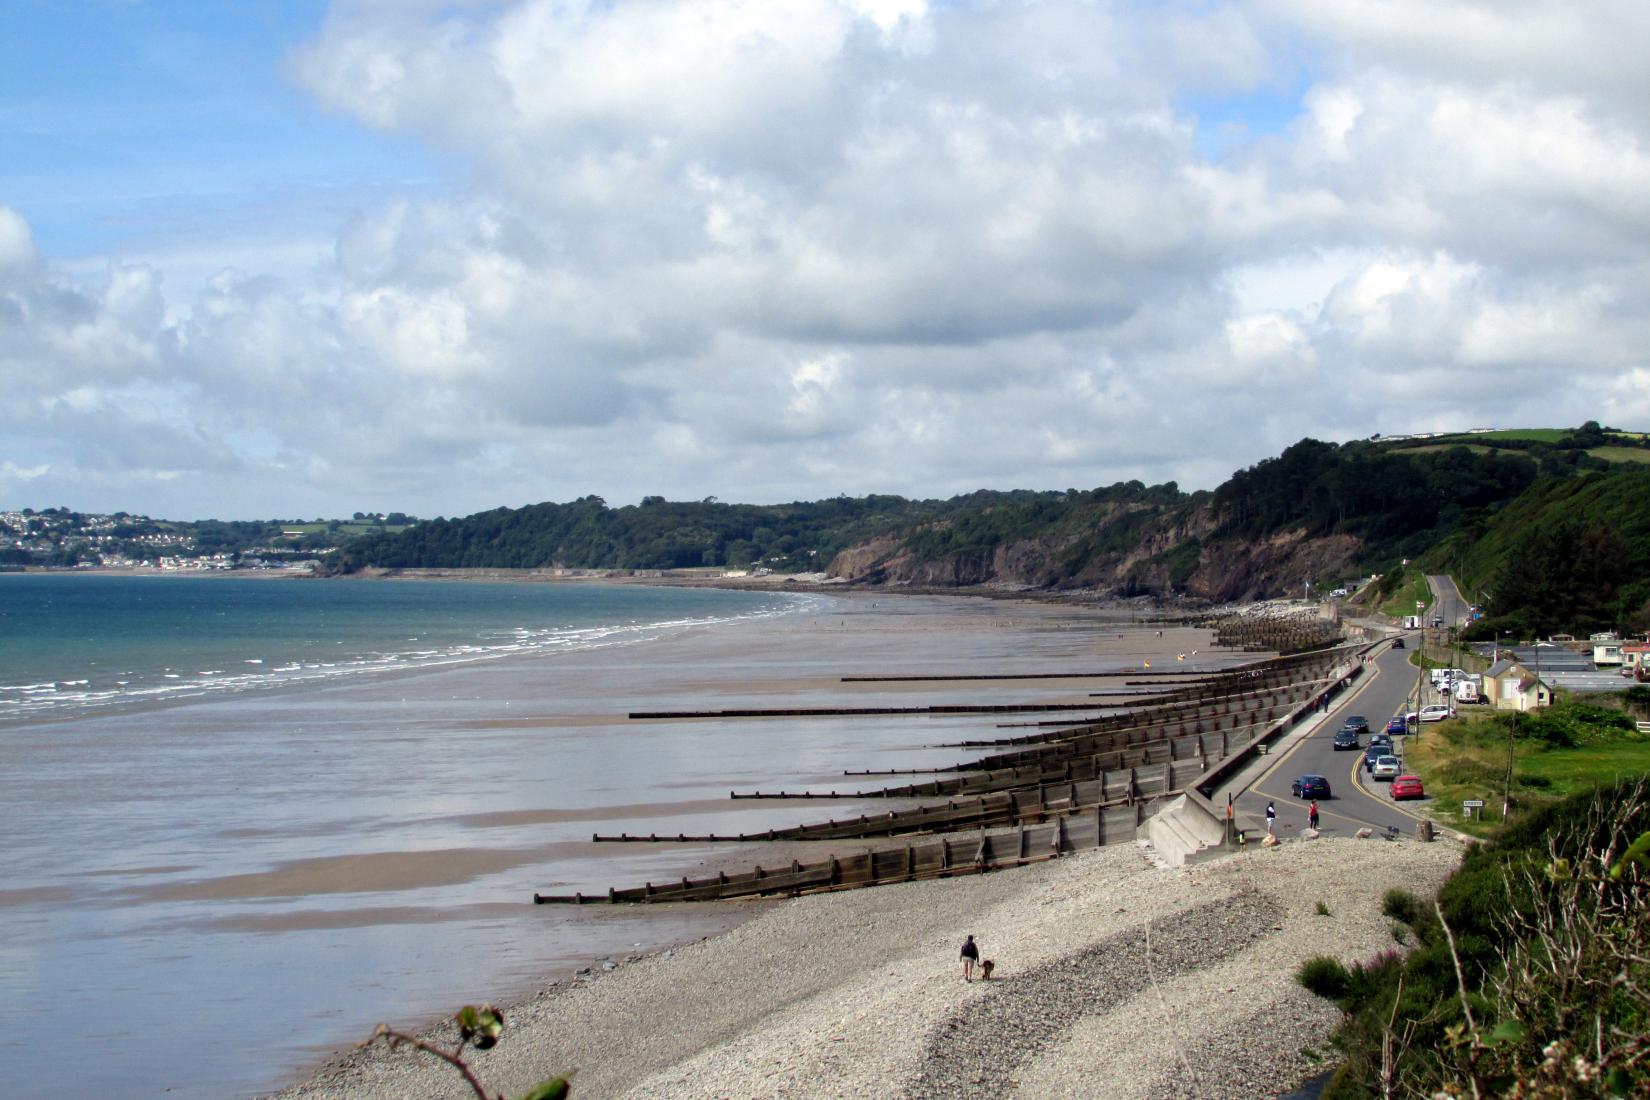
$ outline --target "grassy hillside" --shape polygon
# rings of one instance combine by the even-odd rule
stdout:
[[[1427,568],[1452,574],[1465,591],[1486,593],[1489,615],[1477,628],[1487,636],[1500,628],[1524,636],[1560,629],[1584,631],[1608,626],[1639,630],[1650,602],[1650,468],[1635,464],[1563,478],[1546,477],[1496,511],[1469,518],[1422,558]]]

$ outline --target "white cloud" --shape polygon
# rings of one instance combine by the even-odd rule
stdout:
[[[28,224],[18,212],[0,203],[0,280],[6,279],[8,275],[21,274],[36,264],[38,259]]]
[[[1638,5],[1606,4],[1607,20],[1555,5],[1339,1],[1161,5],[1055,0],[1025,4],[907,0],[512,0],[490,4],[339,2],[290,70],[321,105],[445,151],[461,172],[441,196],[365,202],[325,252],[309,240],[213,255],[190,240],[185,276],[152,262],[64,268],[38,256],[23,218],[0,206],[0,407],[21,430],[0,461],[39,473],[29,490],[137,495],[95,503],[185,512],[350,510],[366,506],[442,514],[586,493],[770,500],[869,492],[944,494],[986,486],[1068,487],[1133,478],[1204,486],[1308,433],[1333,439],[1518,416],[1541,422],[1644,415],[1626,380],[1650,368],[1650,136],[1645,69],[1623,44],[1646,26]],[[1298,111],[1211,162],[1201,153],[1188,101],[1301,88]]]

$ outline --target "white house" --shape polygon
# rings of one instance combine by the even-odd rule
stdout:
[[[1485,701],[1497,709],[1523,711],[1552,705],[1551,689],[1521,664],[1510,659],[1495,663],[1483,676],[1481,687]]]

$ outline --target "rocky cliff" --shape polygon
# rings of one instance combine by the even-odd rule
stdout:
[[[840,552],[828,566],[827,576],[855,583],[919,587],[960,587],[990,585],[1046,589],[1084,589],[1117,596],[1172,595],[1216,602],[1238,601],[1300,594],[1308,581],[1319,583],[1345,576],[1363,548],[1361,540],[1347,534],[1308,538],[1303,531],[1284,531],[1258,542],[1218,536],[1213,512],[1205,508],[1156,510],[1112,509],[1086,525],[955,553],[923,556],[913,551],[908,539],[884,536]]]

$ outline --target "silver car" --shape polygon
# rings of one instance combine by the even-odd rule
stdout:
[[[1394,755],[1383,755],[1376,758],[1370,769],[1371,777],[1378,780],[1391,780],[1398,776],[1402,770],[1399,760]]]

